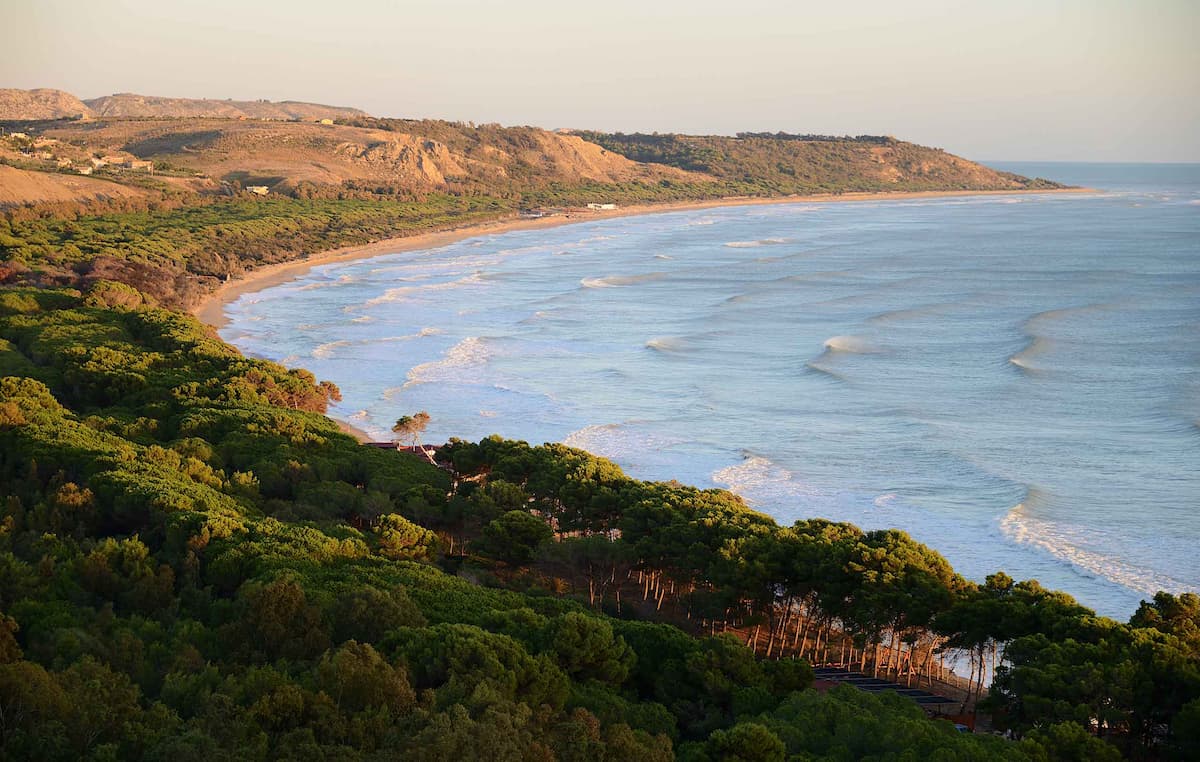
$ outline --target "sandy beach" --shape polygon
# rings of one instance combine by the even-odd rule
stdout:
[[[549,228],[570,224],[619,217],[733,206],[800,203],[835,203],[985,195],[1028,195],[1095,192],[1087,187],[1055,190],[1017,191],[938,191],[877,193],[872,192],[779,197],[769,199],[746,197],[728,198],[705,201],[625,206],[611,211],[573,210],[564,214],[531,219],[513,216],[451,229],[382,240],[371,244],[329,250],[305,258],[255,269],[241,278],[222,285],[193,307],[190,311],[203,322],[218,329],[226,325],[225,306],[245,294],[252,293],[293,280],[316,266],[406,251],[434,248],[469,238],[513,231]]]
[[[1094,192],[1091,188],[1070,188],[1058,190],[1017,191],[942,191],[875,193],[855,193],[796,196],[765,199],[748,197],[719,199],[706,201],[625,206],[614,210],[572,210],[566,213],[538,218],[520,218],[515,215],[487,222],[467,225],[450,229],[382,240],[371,244],[334,249],[294,261],[272,265],[253,270],[240,279],[224,284],[192,308],[191,312],[203,322],[219,330],[226,325],[225,307],[241,296],[291,281],[316,266],[361,259],[392,253],[434,248],[469,238],[514,231],[551,228],[575,223],[630,216],[723,207],[799,203],[835,203],[989,195],[1025,195]],[[332,418],[344,432],[363,442],[374,441],[374,437],[345,421]]]

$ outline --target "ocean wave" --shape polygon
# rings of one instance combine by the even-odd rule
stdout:
[[[866,322],[884,325],[907,320],[916,319],[944,312],[958,305],[958,303],[949,302],[924,305],[908,308],[890,310],[878,313],[867,318]]]
[[[687,340],[681,337],[667,336],[653,338],[646,342],[644,346],[647,349],[665,353],[676,353],[684,351],[688,345]]]
[[[751,248],[770,245],[778,245],[788,243],[790,239],[782,238],[769,238],[750,241],[738,241],[728,242],[724,244],[727,248]]]
[[[1052,341],[1043,337],[1034,337],[1025,348],[1008,358],[1008,363],[1028,372],[1036,372],[1044,369],[1037,362],[1037,358],[1050,352],[1053,345]]]
[[[310,291],[324,288],[350,284],[357,282],[357,278],[349,274],[344,274],[334,279],[327,279],[318,281],[297,287],[295,291]]]
[[[667,274],[663,272],[653,272],[639,275],[621,276],[612,276],[588,278],[581,279],[580,284],[585,288],[609,288],[633,285],[663,279]]]
[[[1024,500],[1012,508],[999,521],[1000,530],[1006,538],[1015,543],[1036,548],[1073,567],[1087,576],[1096,576],[1138,592],[1151,595],[1160,590],[1171,592],[1182,592],[1192,587],[1166,574],[1091,550],[1080,547],[1081,541],[1070,528],[1037,516],[1039,503],[1044,503],[1046,495],[1031,487]]]
[[[869,342],[859,337],[848,335],[837,335],[826,340],[823,345],[827,353],[870,354],[878,353],[880,350]]]
[[[841,383],[849,383],[849,379],[840,373],[822,365],[816,361],[805,362],[805,368],[817,374]]]
[[[450,348],[441,359],[415,366],[408,372],[406,382],[400,389],[405,389],[415,385],[444,381],[460,383],[477,380],[477,374],[473,375],[470,371],[476,371],[486,365],[493,353],[485,339],[480,337],[468,337]]]
[[[568,434],[562,441],[567,446],[583,450],[598,456],[626,462],[636,461],[648,451],[659,451],[679,442],[663,435],[651,434],[634,427],[639,421],[628,421],[623,423],[613,423],[589,425]]]
[[[763,456],[752,454],[746,454],[742,462],[719,469],[712,473],[712,479],[715,483],[723,485],[730,491],[740,496],[752,505],[758,502],[755,496],[767,491],[778,491],[782,486],[790,491],[797,486],[793,482],[793,474]]]
[[[363,302],[360,306],[364,308],[386,303],[405,301],[411,296],[429,292],[453,289],[485,282],[482,271],[477,271],[469,275],[453,280],[413,286],[405,286],[388,289],[381,295]]]
[[[352,342],[345,340],[338,340],[321,344],[312,350],[311,357],[318,359],[327,359],[333,354],[335,350],[342,347],[349,346]]]
[[[390,336],[375,337],[358,340],[356,343],[360,345],[369,345],[400,342],[405,342],[426,337],[440,335],[444,333],[442,329],[434,327],[424,327],[415,333]]]
[[[655,259],[668,260],[673,260],[674,257],[664,254],[655,254],[654,257]]]
[[[1056,308],[1035,313],[1026,319],[1021,326],[1022,332],[1028,340],[1027,345],[1018,352],[1008,358],[1010,364],[1028,372],[1039,372],[1047,369],[1044,363],[1039,363],[1039,359],[1053,351],[1057,340],[1048,334],[1054,332],[1055,325],[1079,315],[1086,315],[1100,311],[1111,309],[1113,305],[1106,303],[1091,303],[1082,305]]]
[[[351,323],[367,323],[375,321],[377,319],[371,316],[365,315],[351,319]]]

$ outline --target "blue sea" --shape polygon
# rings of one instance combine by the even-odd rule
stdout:
[[[534,442],[561,441],[613,459],[632,476],[730,488],[782,523],[816,515],[872,528],[899,527],[944,554],[961,574],[977,580],[998,569],[1066,591],[1101,613],[1125,619],[1154,591],[1200,590],[1200,165],[1002,164],[1001,168],[1099,189],[1085,193],[760,205],[665,213],[478,237],[438,248],[317,267],[294,282],[244,296],[228,307],[223,337],[250,354],[305,367],[340,386],[345,398],[331,413],[385,439],[398,416],[425,409],[433,418],[425,441],[500,435]]]

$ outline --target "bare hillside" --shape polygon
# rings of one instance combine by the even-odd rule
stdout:
[[[54,202],[81,202],[104,201],[122,198],[141,198],[148,195],[147,191],[113,182],[65,174],[24,170],[0,164],[0,208],[17,205]]]
[[[32,90],[10,89],[0,89],[0,120],[40,120],[70,118],[90,115],[91,111],[88,106],[72,94],[56,89],[42,88]]]
[[[96,117],[113,117],[231,118],[306,120],[335,119],[363,116],[364,112],[358,109],[294,101],[275,102],[263,100],[251,101],[175,98],[122,93],[84,100]]]
[[[506,187],[517,182],[536,183],[704,181],[706,176],[671,167],[640,164],[573,135],[564,135],[534,128],[494,128],[485,137],[429,130],[407,132],[337,125],[202,119],[107,120],[91,123],[66,123],[46,129],[45,135],[73,145],[84,145],[94,153],[124,153],[244,185],[266,185],[276,192],[291,191],[304,182],[316,185],[381,185],[410,190],[435,190],[463,184]]]

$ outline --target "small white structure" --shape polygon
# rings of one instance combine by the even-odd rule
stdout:
[[[616,203],[588,203],[587,208],[591,210],[614,210],[618,208]]]
[[[89,166],[84,166],[86,167],[81,167],[77,169],[78,174],[83,175],[91,175],[93,172],[93,168]]]
[[[144,160],[130,159],[124,163],[124,167],[132,170],[149,171],[153,170],[153,162],[148,160]]]
[[[269,191],[269,186],[254,185],[256,186],[246,186],[246,190],[251,193],[262,196],[268,195]]]

